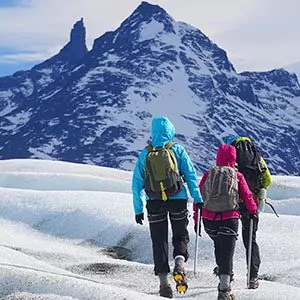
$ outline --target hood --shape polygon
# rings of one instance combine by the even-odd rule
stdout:
[[[232,142],[236,139],[241,137],[238,135],[230,135],[225,138],[225,143],[228,145],[232,144]]]
[[[174,139],[175,133],[175,127],[167,117],[163,116],[164,117],[157,117],[153,118],[152,123],[152,131],[151,129],[152,137],[152,146],[155,147],[163,146]]]
[[[236,148],[230,145],[227,145],[223,144],[219,146],[217,153],[216,162],[217,166],[227,166],[234,167],[236,162]]]

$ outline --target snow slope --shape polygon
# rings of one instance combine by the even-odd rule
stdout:
[[[147,221],[141,226],[135,224],[132,204],[131,185],[131,172],[101,167],[61,162],[33,160],[2,160],[0,167],[0,299],[46,300],[99,299],[158,299],[158,280],[153,273],[151,244]],[[276,299],[300,299],[300,258],[299,254],[300,234],[299,230],[300,222],[300,177],[274,176],[274,182],[269,192],[270,200],[280,215],[279,219],[268,210],[261,214],[258,238],[262,257],[261,274],[266,280],[262,280],[259,290],[246,290],[246,278],[245,253],[239,236],[234,259],[235,281],[233,287],[237,299]],[[199,244],[197,274],[193,275],[195,236],[191,219],[189,229],[191,238],[190,247],[191,258],[187,265],[189,284],[188,292],[184,295],[175,294],[175,298],[192,299],[217,299],[217,280],[211,273],[215,265],[212,242],[204,232]],[[114,246],[122,246],[132,251],[132,261],[116,259],[106,254],[104,250]]]

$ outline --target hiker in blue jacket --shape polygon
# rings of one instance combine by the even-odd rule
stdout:
[[[158,275],[160,280],[160,296],[168,298],[173,298],[173,293],[169,281],[168,274],[170,270],[168,259],[168,214],[171,223],[172,233],[173,255],[175,262],[173,273],[174,278],[177,284],[181,283],[175,279],[176,274],[182,275],[182,281],[185,285],[185,291],[187,287],[185,275],[184,264],[189,259],[188,248],[189,236],[187,228],[188,222],[188,216],[187,203],[188,195],[184,184],[176,195],[170,196],[165,200],[158,198],[160,197],[151,198],[144,193],[145,187],[145,163],[148,149],[144,148],[141,152],[139,156],[134,170],[132,182],[133,201],[136,223],[143,225],[144,215],[144,205],[143,200],[146,199],[146,206],[152,243],[155,275]],[[203,203],[199,189],[197,175],[193,165],[183,146],[175,142],[170,149],[174,154],[177,161],[179,174],[183,177],[186,182],[192,197],[196,203]],[[175,133],[175,128],[167,117],[157,117],[152,119],[152,147],[159,148],[165,146],[174,139]]]

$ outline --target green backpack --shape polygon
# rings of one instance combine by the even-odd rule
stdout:
[[[156,148],[151,145],[146,146],[148,153],[145,160],[145,177],[144,181],[145,191],[148,196],[152,199],[160,199],[166,201],[168,197],[173,196],[177,194],[182,190],[183,182],[179,172],[176,158],[173,152],[170,148],[176,143],[170,142],[162,147]]]

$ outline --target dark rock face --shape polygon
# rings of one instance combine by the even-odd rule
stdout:
[[[58,56],[60,56],[62,60],[73,62],[75,62],[81,59],[86,55],[88,51],[86,45],[85,36],[86,38],[86,31],[83,23],[83,19],[81,19],[81,20],[75,23],[73,29],[71,30],[70,41],[59,53]]]
[[[0,155],[1,159],[24,158],[57,159],[132,170],[139,151],[150,141],[150,124],[153,116],[167,115],[176,127],[176,140],[184,145],[200,173],[214,163],[217,147],[228,134],[246,135],[255,140],[260,147],[272,173],[300,175],[300,107],[300,88],[296,76],[282,69],[265,72],[246,72],[237,74],[225,51],[221,49],[198,29],[181,22],[177,22],[160,7],[143,2],[114,32],[108,32],[94,41],[93,48],[88,52],[85,43],[85,28],[82,19],[75,24],[71,32],[70,42],[56,55],[29,70],[17,72],[11,76],[0,78]]]
[[[113,246],[115,247],[108,248],[103,251],[105,254],[113,258],[118,259],[126,260],[131,261],[132,259],[132,254],[131,250],[124,247],[117,246]]]

